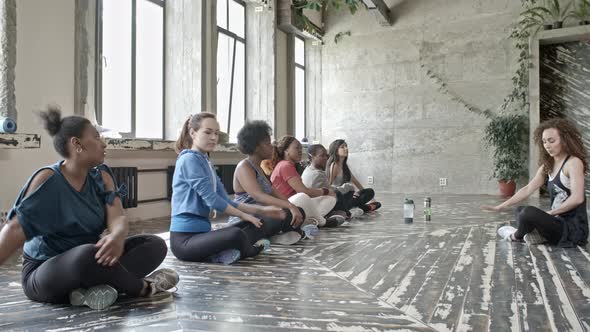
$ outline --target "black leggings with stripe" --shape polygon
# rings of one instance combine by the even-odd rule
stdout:
[[[154,235],[139,235],[126,238],[124,246],[124,253],[113,267],[106,267],[98,264],[95,255],[99,249],[93,244],[86,244],[78,246],[45,261],[35,260],[23,254],[22,285],[25,295],[30,299],[34,301],[54,303],[69,303],[69,293],[73,290],[79,288],[89,288],[96,285],[107,284],[115,288],[120,293],[125,293],[131,296],[138,296],[143,288],[143,278],[158,267],[164,259],[167,253],[167,247],[164,240]]]

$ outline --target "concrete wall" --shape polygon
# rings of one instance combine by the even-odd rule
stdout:
[[[381,26],[374,15],[362,9],[352,17],[348,12],[330,13],[327,22],[327,33],[322,51],[322,104],[321,125],[322,141],[326,146],[335,138],[345,138],[348,142],[351,153],[350,164],[359,181],[366,184],[367,176],[375,176],[374,188],[381,191],[402,192],[497,193],[497,184],[491,179],[491,154],[483,149],[482,142],[485,120],[472,114],[437,91],[437,86],[427,77],[421,64],[427,64],[447,80],[449,86],[466,100],[482,108],[497,109],[511,88],[510,78],[513,73],[517,54],[507,36],[520,11],[520,0],[408,0],[396,2],[391,8],[397,17],[394,26]],[[333,38],[336,33],[349,30],[353,36],[344,36],[338,44],[334,43]],[[448,187],[439,187],[440,177],[448,177]]]
[[[4,211],[11,207],[21,187],[34,170],[42,166],[56,161],[58,156],[53,149],[50,138],[41,128],[33,111],[43,108],[47,103],[54,102],[59,103],[62,107],[64,115],[73,115],[74,105],[74,20],[75,2],[70,0],[55,0],[50,2],[31,0],[18,0],[17,5],[17,53],[15,86],[16,106],[18,112],[18,131],[24,133],[42,133],[41,149],[27,150],[0,150],[0,169],[1,179],[0,208]]]

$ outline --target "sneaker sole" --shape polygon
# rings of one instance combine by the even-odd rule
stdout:
[[[300,234],[294,231],[276,235],[272,237],[271,238],[271,244],[287,245],[291,245],[296,243],[300,241],[302,237]]]
[[[209,262],[213,263],[217,263],[227,265],[233,264],[239,260],[241,256],[241,253],[237,250],[230,250],[222,254],[218,254],[211,256],[213,257],[209,259]]]
[[[102,310],[107,308],[116,302],[118,296],[118,292],[112,287],[108,285],[99,285],[90,288],[86,290],[80,289],[75,290],[70,293],[70,303],[74,306],[80,306],[85,305],[92,309],[97,310]]]

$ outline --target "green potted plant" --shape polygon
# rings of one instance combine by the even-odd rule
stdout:
[[[520,179],[528,174],[527,161],[528,129],[528,118],[522,114],[503,114],[491,116],[490,121],[485,129],[485,143],[488,148],[493,148],[493,177],[499,181],[500,192],[502,196],[512,196],[516,188],[516,180]]]
[[[580,0],[577,5],[567,16],[567,17],[571,17],[578,20],[580,26],[581,25],[585,25],[590,24],[590,0]]]
[[[568,17],[568,12],[570,5],[571,7],[572,2],[567,2],[563,8],[560,4],[559,0],[544,0],[545,5],[540,5],[532,7],[521,14],[528,17],[535,17],[543,19],[543,27],[546,29],[557,29],[562,28],[564,20]]]

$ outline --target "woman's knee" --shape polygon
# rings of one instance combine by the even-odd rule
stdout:
[[[146,241],[145,246],[146,250],[146,254],[149,255],[155,259],[159,260],[161,263],[165,258],[167,254],[168,248],[164,240],[158,236],[154,235],[141,235],[144,236]]]
[[[516,219],[519,224],[522,223],[529,223],[539,218],[539,213],[544,213],[542,210],[536,207],[532,206],[521,206],[517,208],[516,216],[517,214]]]

